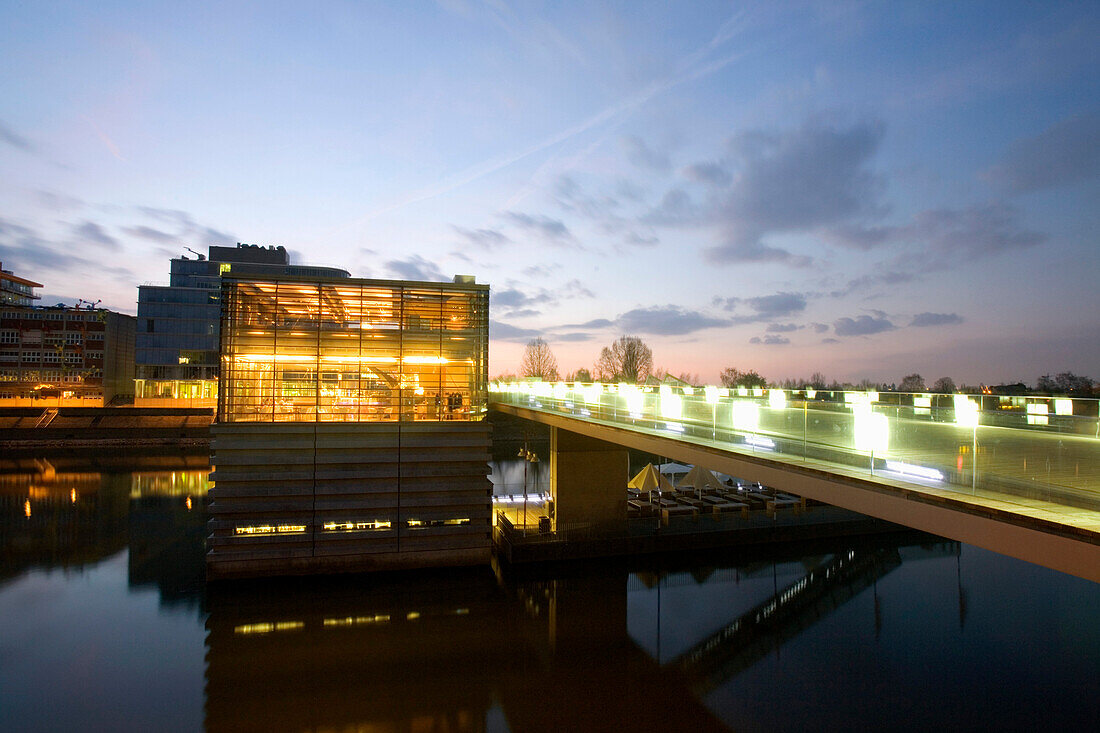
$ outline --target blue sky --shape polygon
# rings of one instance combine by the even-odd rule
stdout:
[[[400,3],[4,3],[0,18],[0,256],[5,268],[44,283],[45,302],[82,297],[133,314],[138,283],[167,280],[169,257],[237,241],[287,246],[298,261],[345,267],[355,276],[445,279],[462,272],[492,285],[491,372],[516,371],[526,341],[545,337],[564,371],[594,364],[601,347],[625,333],[646,339],[659,367],[713,381],[722,368],[756,369],[773,380],[822,372],[830,379],[898,381],[912,371],[968,383],[1024,380],[1064,369],[1100,378],[1100,256],[1100,6],[1094,3],[519,3],[444,0]]]

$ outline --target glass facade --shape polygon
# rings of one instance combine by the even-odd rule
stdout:
[[[172,259],[169,285],[146,284],[139,287],[136,363],[137,367],[136,402],[138,406],[170,405],[177,406],[213,406],[216,400],[219,358],[220,278],[229,275],[245,278],[285,277],[347,278],[348,272],[332,267],[290,265],[286,249],[237,244],[237,247],[209,247],[209,258],[190,259],[185,257]]]
[[[488,337],[488,286],[462,283],[432,283],[342,279],[338,280],[282,279],[247,280],[225,277],[222,281],[221,363],[218,422],[350,422],[482,420],[487,406]]]

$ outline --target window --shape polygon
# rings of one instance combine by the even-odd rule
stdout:
[[[19,343],[19,335],[17,331],[11,330],[0,331],[0,344],[15,344]]]
[[[61,363],[61,354],[55,351],[49,351],[44,353],[42,360],[45,363]]]
[[[78,333],[65,333],[64,335],[65,343],[69,345],[79,345],[83,342],[83,338],[82,334]]]
[[[27,362],[37,362],[41,360],[41,352],[35,351],[24,351],[22,354],[22,361]]]
[[[104,341],[104,336],[103,332],[92,332],[88,334],[88,339],[91,341]]]

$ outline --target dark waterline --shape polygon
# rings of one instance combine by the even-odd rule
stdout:
[[[500,572],[493,569],[205,584],[203,570],[205,471],[193,456],[134,457],[130,469],[64,460],[6,462],[0,480],[0,708],[4,730],[725,730],[978,730],[1093,729],[1100,690],[1100,585],[970,547],[914,533],[883,538]],[[513,483],[516,468],[495,466]]]

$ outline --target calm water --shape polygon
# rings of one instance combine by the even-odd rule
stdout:
[[[203,577],[205,470],[201,457],[155,456],[113,460],[4,460],[0,484],[0,728],[7,730],[299,730],[338,731],[797,730],[1093,730],[1100,710],[1100,586],[980,550],[919,535],[630,562],[598,563],[499,575],[490,570],[205,585]]]

